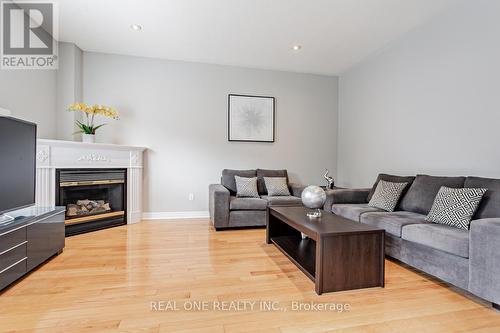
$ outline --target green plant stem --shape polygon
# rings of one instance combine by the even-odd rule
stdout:
[[[94,125],[95,113],[93,113],[91,117],[87,112],[82,111],[85,115],[86,120],[85,121],[85,125],[82,121],[78,120],[75,120],[77,127],[81,130],[76,132],[73,134],[81,133],[95,135],[96,130],[103,126],[108,125],[105,123],[94,127]]]

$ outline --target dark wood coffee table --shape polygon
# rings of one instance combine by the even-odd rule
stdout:
[[[270,207],[268,214],[266,240],[268,244],[273,243],[300,269],[315,283],[316,294],[327,292],[374,287],[384,287],[384,230],[352,221],[325,211],[320,219],[310,219],[305,215],[309,210],[303,207]],[[302,239],[301,233],[307,235],[308,239]]]

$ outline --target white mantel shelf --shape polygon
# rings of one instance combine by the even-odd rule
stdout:
[[[56,197],[55,193],[56,169],[85,168],[127,168],[127,220],[128,224],[140,222],[142,214],[143,152],[148,148],[142,147],[95,143],[87,143],[68,141],[37,139],[36,165],[36,204],[39,206],[54,206]]]
[[[48,139],[38,139],[37,142],[38,145],[62,146],[79,148],[100,149],[120,150],[121,151],[125,150],[132,151],[143,151],[147,149],[146,147],[132,146],[112,144],[96,143],[87,143],[75,141],[52,140]]]

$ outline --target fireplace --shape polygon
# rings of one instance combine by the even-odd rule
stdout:
[[[56,205],[66,207],[66,215],[65,219],[66,231],[66,236],[69,236],[82,233],[126,224],[126,189],[127,169],[56,169]]]

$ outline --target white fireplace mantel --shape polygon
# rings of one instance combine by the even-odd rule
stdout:
[[[36,204],[39,206],[54,206],[56,197],[55,193],[56,187],[56,169],[81,168],[127,168],[127,221],[129,224],[141,221],[142,211],[143,153],[146,148],[142,147],[129,146],[109,144],[89,143],[85,143],[68,141],[37,139],[36,164]]]

